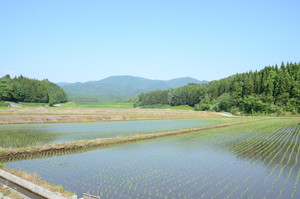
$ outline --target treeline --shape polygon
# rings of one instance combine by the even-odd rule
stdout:
[[[165,91],[159,90],[147,93],[143,93],[139,95],[135,106],[145,106],[159,104],[166,104],[174,106],[183,105],[188,105],[193,107],[197,110],[224,111],[234,113],[242,112],[249,114],[265,114],[276,113],[278,116],[284,112],[290,112],[293,114],[300,113],[300,63],[281,63],[280,67],[276,66],[268,66],[259,71],[238,74],[222,79],[204,84],[192,84],[182,87]]]
[[[22,76],[11,78],[8,74],[0,79],[0,101],[28,102],[43,103],[48,103],[51,105],[58,103],[63,103],[68,101],[65,93],[62,88],[51,82],[46,79],[41,81],[27,78]]]

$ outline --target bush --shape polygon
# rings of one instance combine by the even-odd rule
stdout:
[[[229,93],[226,93],[222,94],[222,95],[218,97],[218,103],[219,101],[217,111],[226,111],[226,112],[230,111],[230,109],[232,106],[233,99],[231,97]]]
[[[242,104],[243,110],[247,113],[252,113],[250,114],[256,113],[260,113],[266,110],[267,104],[263,102],[258,97],[254,96],[249,96],[243,99]]]
[[[199,111],[206,111],[210,109],[210,105],[208,104],[203,104],[199,103],[201,104],[196,104],[194,108],[194,110]]]
[[[236,107],[231,107],[230,109],[230,113],[235,114],[239,113],[239,109]]]
[[[292,116],[293,115],[296,115],[297,113],[297,111],[294,107],[291,111]]]

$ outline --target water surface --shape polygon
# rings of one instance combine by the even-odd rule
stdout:
[[[61,143],[73,141],[112,137],[125,136],[171,130],[198,127],[215,124],[218,122],[214,121],[195,119],[183,119],[181,120],[153,120],[131,121],[100,122],[92,123],[64,123],[42,124],[18,124],[0,125],[0,147],[19,147],[39,145]]]
[[[243,128],[238,126],[220,129],[215,129],[139,142],[103,149],[74,154],[10,162],[6,163],[7,168],[23,170],[30,173],[36,173],[48,182],[65,187],[66,189],[77,193],[80,198],[84,192],[99,196],[104,199],[156,198],[160,199],[171,198],[255,198],[278,199],[297,198],[300,194],[300,142],[300,129],[295,122],[280,123],[270,121],[244,125]]]

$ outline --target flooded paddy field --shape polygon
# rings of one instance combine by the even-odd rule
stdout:
[[[37,146],[47,144],[53,144],[84,140],[91,140],[101,138],[136,135],[172,130],[205,126],[220,123],[216,120],[190,119],[178,119],[176,120],[152,120],[130,121],[99,122],[93,123],[64,123],[42,124],[16,124],[0,125],[0,147],[6,148],[9,147],[16,147]]]
[[[80,198],[84,192],[99,196],[103,199],[124,198],[221,198],[264,198],[277,199],[298,198],[300,194],[300,133],[299,120],[289,119],[271,119],[242,125],[202,131],[127,144],[119,145],[113,147],[72,154],[52,153],[52,157],[30,156],[25,160],[10,159],[4,164],[8,168],[37,174],[47,182],[62,186],[66,189],[76,193]]]

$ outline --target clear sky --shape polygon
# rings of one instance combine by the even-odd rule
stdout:
[[[92,80],[98,80],[115,75],[128,75],[167,80],[173,78],[190,76],[202,80],[213,80],[223,78],[236,73],[262,69],[266,65],[279,64],[283,61],[300,62],[300,0],[294,0],[202,0],[35,0],[0,0],[0,76],[7,74],[14,76],[22,75],[30,78],[41,79],[47,78],[54,82],[82,82]]]

